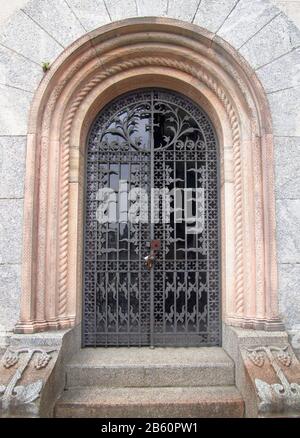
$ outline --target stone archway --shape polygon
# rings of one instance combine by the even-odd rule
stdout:
[[[81,318],[82,234],[82,210],[84,149],[88,130],[96,114],[114,97],[138,87],[161,87],[180,92],[190,97],[205,109],[216,127],[220,145],[221,164],[222,256],[222,282],[223,322],[243,327],[276,329],[282,326],[278,318],[273,173],[273,146],[270,114],[264,92],[254,73],[243,59],[225,42],[199,27],[168,19],[131,19],[105,26],[82,37],[61,55],[44,78],[36,94],[32,107],[28,131],[24,221],[24,245],[21,316],[15,332],[23,333],[71,327],[79,323]]]

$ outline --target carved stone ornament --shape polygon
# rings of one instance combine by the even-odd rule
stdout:
[[[289,347],[265,346],[262,346],[251,349],[246,349],[247,353],[247,357],[254,366],[261,369],[259,376],[261,378],[261,373],[265,373],[266,379],[269,383],[256,375],[255,370],[252,370],[252,380],[254,380],[256,391],[259,401],[258,409],[260,413],[284,413],[292,411],[300,415],[300,384],[295,382],[291,382],[291,378],[295,377],[300,383],[299,376],[299,363],[292,352],[289,352]],[[274,372],[279,381],[279,382],[274,381]]]
[[[40,370],[46,367],[51,359],[50,353],[56,350],[45,350],[38,348],[22,348],[14,350],[9,348],[5,353],[2,359],[2,366],[7,369],[11,368],[16,365],[18,365],[9,381],[7,385],[0,384],[0,398],[1,406],[4,411],[9,409],[12,406],[31,403],[39,397],[44,382],[41,379],[25,385],[16,385],[22,378],[31,361],[34,360],[33,365],[36,370]]]

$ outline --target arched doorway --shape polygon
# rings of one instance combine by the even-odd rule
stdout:
[[[83,247],[84,165],[87,154],[86,146],[91,127],[98,114],[123,93],[132,92],[139,87],[168,89],[188,97],[207,113],[217,132],[220,155],[220,219],[221,249],[223,347],[234,359],[237,372],[236,380],[245,397],[249,397],[249,385],[245,383],[245,373],[241,359],[243,346],[256,345],[258,338],[263,346],[275,338],[255,330],[277,330],[283,328],[278,314],[273,164],[273,143],[271,115],[265,93],[255,73],[234,49],[221,39],[196,26],[168,19],[137,18],[108,25],[94,31],[80,39],[62,53],[45,76],[36,93],[31,110],[28,132],[24,219],[24,248],[22,274],[21,315],[15,331],[20,333],[73,328],[58,334],[55,343],[63,335],[67,341],[61,349],[64,355],[79,348],[82,322],[82,258],[86,255]],[[95,303],[90,301],[91,316],[88,320],[96,327]],[[147,319],[145,339],[149,345],[149,323]],[[92,279],[94,290],[91,295],[99,288],[97,279]],[[239,328],[256,329],[245,333]],[[166,345],[164,332],[158,331]],[[150,274],[145,268],[142,279]],[[99,339],[99,345],[105,345],[105,339]],[[132,345],[130,338],[123,345]],[[157,294],[158,302],[165,297]],[[90,345],[98,345],[97,338]],[[191,260],[184,258],[185,266]],[[140,252],[141,266],[144,261]],[[155,313],[155,299],[152,304]],[[189,272],[184,269],[184,277]],[[178,345],[176,337],[173,345]],[[140,239],[140,244],[147,243]]]
[[[274,194],[273,185],[273,146],[271,118],[265,94],[254,72],[227,43],[195,26],[168,19],[161,19],[157,22],[149,18],[128,20],[103,27],[79,40],[59,57],[45,77],[37,91],[31,110],[28,135],[24,220],[24,249],[22,271],[21,317],[14,331],[23,333],[80,326],[82,319],[82,288],[84,165],[88,132],[97,115],[112,99],[141,87],[155,87],[169,89],[187,96],[204,109],[212,121],[218,135],[220,158],[221,243],[222,289],[222,324],[259,329],[278,329],[282,327],[278,314]]]
[[[87,346],[149,345],[162,346],[183,346],[218,345],[220,341],[219,251],[219,193],[217,140],[212,124],[203,110],[189,99],[176,92],[156,88],[135,91],[117,98],[100,112],[93,124],[88,139],[86,166],[86,202],[84,260],[84,287],[83,344]]]

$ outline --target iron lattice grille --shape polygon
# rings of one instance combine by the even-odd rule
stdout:
[[[125,95],[112,102],[98,116],[93,125],[89,136],[86,169],[86,217],[85,224],[83,345],[88,346],[132,345],[183,346],[218,345],[220,341],[219,247],[218,157],[216,137],[211,123],[206,114],[190,100],[176,93],[158,89],[146,89]],[[170,209],[166,211],[159,196],[151,197],[151,187],[158,189],[202,189],[202,198],[191,203],[193,212],[200,208],[203,213],[201,230],[195,234],[189,232],[192,225],[184,219],[180,222],[174,220],[178,212],[175,195],[170,196]],[[99,189],[109,188],[119,192],[114,199],[117,215],[113,223],[101,223],[97,218],[99,199]],[[161,247],[152,271],[147,269],[144,258],[148,253],[151,239],[160,239]],[[134,210],[138,200],[143,219],[135,223],[127,220],[124,212]],[[149,196],[142,199],[131,200],[123,196],[126,191],[134,188],[138,191],[141,187]],[[169,221],[162,220],[167,213]]]

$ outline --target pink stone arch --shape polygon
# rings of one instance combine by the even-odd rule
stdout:
[[[45,76],[36,93],[31,109],[27,145],[24,226],[24,248],[22,274],[21,316],[15,330],[23,333],[71,327],[81,322],[82,234],[83,181],[86,137],[92,121],[103,106],[115,97],[127,91],[146,86],[163,87],[186,94],[205,109],[215,126],[220,146],[221,166],[221,218],[222,318],[225,323],[250,328],[279,329],[281,325],[278,314],[273,165],[273,139],[270,113],[264,91],[254,72],[234,49],[218,37],[194,25],[171,19],[136,18],[106,25],[82,37],[62,53]]]

